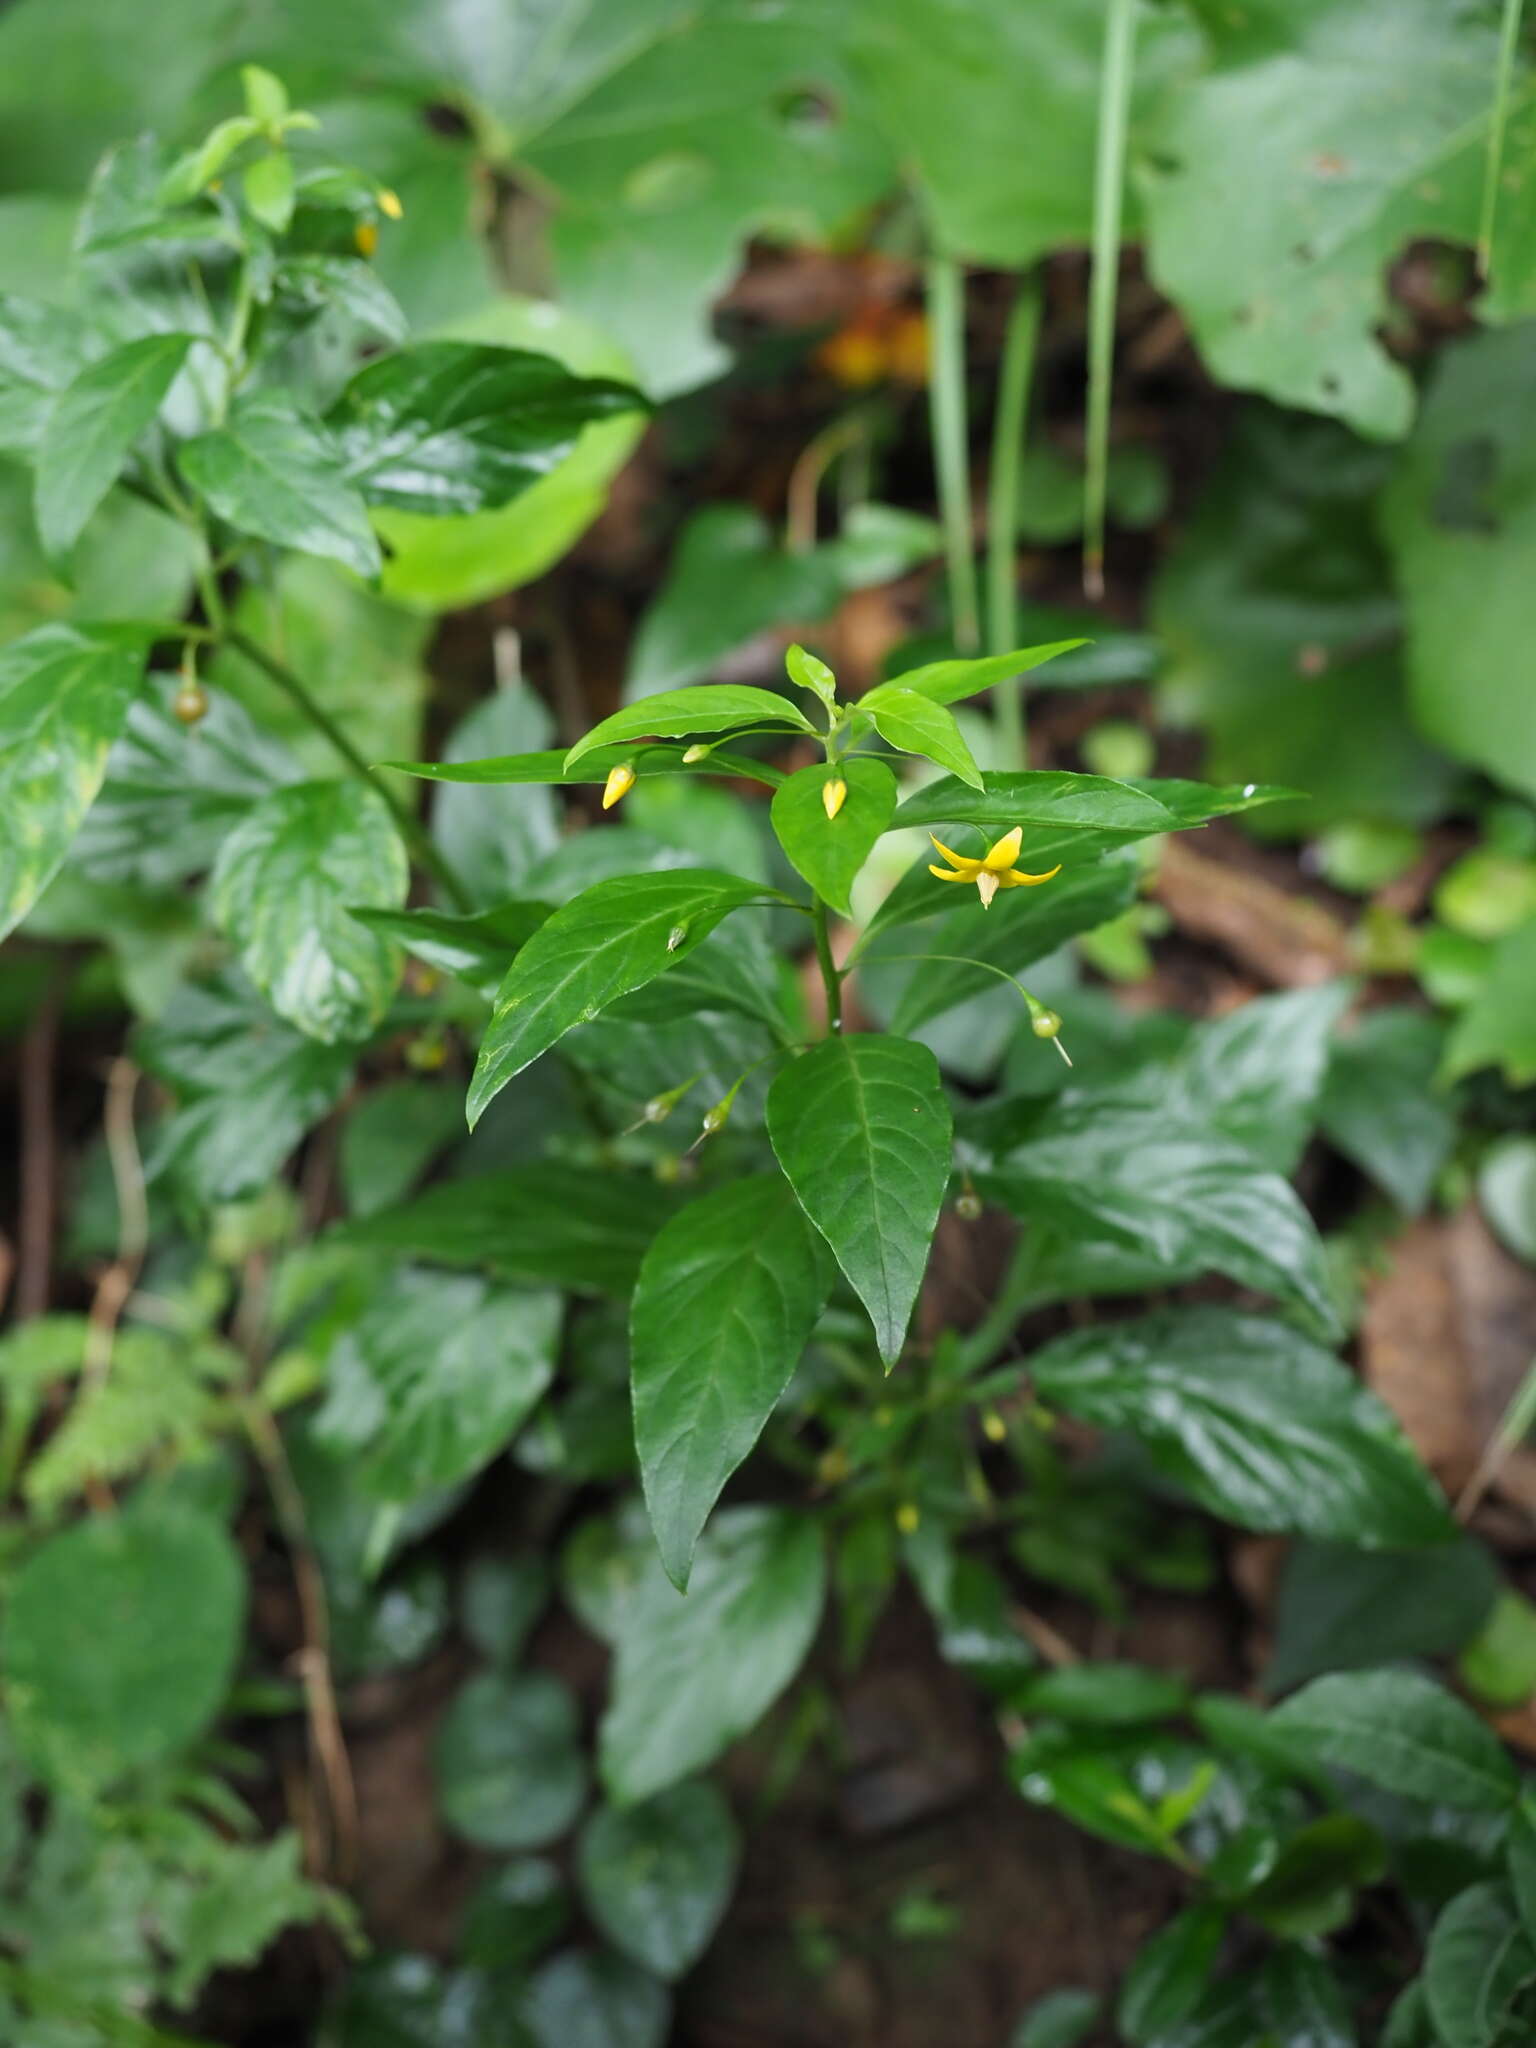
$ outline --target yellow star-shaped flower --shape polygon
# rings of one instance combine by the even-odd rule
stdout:
[[[1059,865],[1044,874],[1031,874],[1020,871],[1012,865],[1021,851],[1023,827],[1016,827],[991,846],[983,858],[977,859],[955,853],[930,834],[934,848],[952,865],[948,869],[930,864],[929,873],[946,882],[975,883],[984,908],[989,906],[998,889],[1038,885],[1052,879],[1059,871]]]

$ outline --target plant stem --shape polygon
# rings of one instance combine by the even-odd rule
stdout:
[[[1096,148],[1089,331],[1089,374],[1083,578],[1086,592],[1094,599],[1102,598],[1110,414],[1115,320],[1129,107],[1133,80],[1137,0],[1107,0]]]
[[[424,868],[434,876],[461,911],[473,909],[473,898],[450,864],[444,858],[423,825],[367,761],[293,670],[243,631],[233,627],[226,633],[226,642],[264,672],[326,739],[354,775],[378,791],[406,842]]]
[[[979,646],[980,631],[977,577],[972,542],[966,415],[964,308],[963,280],[959,264],[951,257],[936,255],[929,259],[926,284],[927,308],[931,344],[930,415],[941,517],[944,528],[953,640],[960,653],[971,653]]]
[[[814,900],[813,921],[817,956],[826,995],[828,1033],[833,1036],[841,1031],[841,976],[833,958],[830,942],[827,905],[819,895]]]
[[[999,376],[988,491],[986,589],[986,639],[989,653],[1005,653],[1017,644],[1015,520],[1028,402],[1041,317],[1041,288],[1037,272],[1025,272],[1019,277],[1009,315]],[[997,686],[995,700],[1000,751],[1005,767],[1023,769],[1027,763],[1022,677],[1014,677]]]
[[[1509,107],[1512,92],[1523,0],[1504,0],[1477,241],[1477,269],[1484,280],[1490,277],[1493,237]]]

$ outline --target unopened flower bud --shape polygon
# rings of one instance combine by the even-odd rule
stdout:
[[[715,1105],[706,1112],[702,1120],[702,1130],[707,1135],[713,1135],[726,1125],[731,1113],[732,1100],[728,1097]]]
[[[360,256],[366,259],[372,258],[377,248],[380,233],[375,222],[363,220],[357,223],[354,232],[354,244]]]
[[[171,700],[173,715],[182,724],[189,727],[196,725],[206,716],[209,708],[209,701],[205,690],[195,677],[185,677]]]
[[[822,789],[822,799],[824,810],[829,821],[834,820],[843,806],[847,796],[847,784],[840,776],[825,782]]]
[[[895,1519],[896,1527],[901,1534],[909,1536],[916,1533],[921,1523],[921,1514],[918,1505],[911,1501],[904,1501],[896,1508]]]
[[[684,752],[681,757],[683,765],[694,765],[708,758],[712,750],[709,744],[700,742],[690,745]]]
[[[967,1188],[956,1199],[955,1208],[957,1216],[967,1223],[977,1221],[983,1212],[983,1205],[980,1197],[973,1188]]]
[[[398,221],[403,218],[403,205],[397,193],[390,188],[380,188],[377,195],[378,204],[381,211],[389,220]]]
[[[607,811],[620,801],[634,785],[636,778],[633,766],[629,763],[621,763],[610,769],[606,779],[602,799],[602,808]]]
[[[1032,1015],[1032,1029],[1037,1038],[1050,1039],[1057,1037],[1061,1029],[1062,1021],[1059,1015],[1050,1009],[1042,1008]]]
[[[989,1441],[995,1444],[1002,1444],[1007,1438],[1007,1427],[1001,1415],[994,1409],[988,1409],[982,1419],[982,1431]]]

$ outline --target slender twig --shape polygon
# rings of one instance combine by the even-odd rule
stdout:
[[[817,504],[820,485],[834,462],[866,438],[866,423],[863,413],[849,412],[826,426],[805,445],[792,468],[786,494],[785,545],[790,553],[808,552],[816,544]]]
[[[1108,0],[1100,88],[1094,188],[1089,335],[1089,373],[1083,581],[1089,597],[1102,598],[1113,352],[1129,110],[1134,71],[1134,46],[1138,0]]]
[[[830,942],[827,905],[818,894],[814,902],[813,924],[817,957],[826,996],[828,1034],[834,1035],[841,1031],[841,976],[833,958]]]
[[[1534,1358],[1519,1387],[1508,1404],[1474,1471],[1455,1503],[1455,1518],[1464,1523],[1470,1518],[1491,1486],[1495,1483],[1509,1457],[1520,1445],[1536,1420],[1536,1360]]]
[[[130,1060],[120,1056],[110,1064],[102,1126],[118,1211],[118,1237],[116,1257],[98,1279],[88,1318],[82,1363],[82,1382],[87,1385],[102,1383],[109,1374],[117,1327],[125,1305],[137,1284],[149,1242],[149,1219],[144,1174],[135,1128],[134,1107],[140,1072]]]
[[[18,1238],[14,1311],[17,1322],[36,1316],[48,1308],[57,1189],[57,1156],[54,1123],[54,1079],[60,1014],[72,966],[66,960],[54,966],[21,1044],[19,1065],[20,1173]]]
[[[472,909],[473,897],[437,847],[419,818],[402,803],[383,777],[365,760],[345,733],[291,668],[241,629],[230,628],[226,642],[265,673],[315,727],[356,777],[375,789],[385,802],[399,831],[420,862],[444,888],[460,910]]]
[[[959,264],[952,257],[936,255],[928,261],[926,287],[931,360],[930,415],[941,517],[944,529],[953,640],[962,654],[976,650],[980,639],[978,588],[972,537],[965,373],[965,317],[963,277]]]
[[[1493,238],[1510,101],[1512,95],[1523,0],[1504,0],[1477,240],[1477,265],[1480,276],[1486,280],[1490,277]]]
[[[1019,480],[1029,396],[1041,318],[1042,295],[1038,273],[1026,272],[1019,277],[1009,315],[999,373],[988,493],[986,587],[986,636],[989,653],[1009,652],[1017,643],[1017,565],[1015,539]],[[1014,677],[996,687],[995,699],[1000,754],[1005,767],[1023,769],[1027,764],[1022,678]]]

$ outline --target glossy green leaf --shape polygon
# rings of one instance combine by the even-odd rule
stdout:
[[[352,917],[366,928],[396,942],[419,959],[442,972],[460,978],[489,999],[504,979],[512,958],[552,914],[550,905],[531,902],[515,902],[467,916],[425,909],[399,910],[349,906]]]
[[[295,185],[292,159],[283,151],[273,151],[249,164],[242,174],[241,183],[245,204],[254,218],[273,235],[285,234],[293,218],[295,199]]]
[[[1225,1931],[1227,1915],[1223,1906],[1210,1901],[1187,1908],[1162,1927],[1138,1952],[1122,1985],[1115,2017],[1126,2042],[1138,2045],[1157,2041],[1176,2030],[1198,2004],[1209,1983]]]
[[[783,779],[782,772],[765,763],[715,747],[702,762],[684,763],[682,745],[651,746],[640,742],[605,746],[584,756],[574,769],[567,770],[564,750],[543,750],[458,762],[385,761],[382,766],[448,785],[574,785],[602,787],[612,766],[630,764],[639,780],[654,776],[740,776],[776,788]]]
[[[62,391],[49,410],[37,450],[36,509],[39,532],[46,552],[56,559],[66,554],[117,478],[132,447],[154,419],[184,363],[194,337],[184,334],[154,334],[129,342],[90,364]]]
[[[1536,1267],[1536,1138],[1511,1134],[1498,1140],[1484,1155],[1478,1171],[1477,1190],[1479,1203],[1493,1231],[1508,1250],[1528,1264]]]
[[[1353,1916],[1357,1890],[1380,1881],[1386,1864],[1385,1845],[1375,1826],[1351,1813],[1333,1812],[1311,1821],[1290,1835],[1262,1879],[1242,1896],[1242,1911],[1274,1933],[1291,1940],[1314,1939],[1346,1925]]]
[[[1271,1713],[1271,1725],[1319,1761],[1342,1768],[1402,1798],[1473,1811],[1501,1812],[1513,1804],[1518,1791],[1517,1773],[1495,1734],[1464,1704],[1439,1684],[1409,1669],[1384,1669],[1370,1672],[1329,1674],[1314,1680]]]
[[[520,952],[501,987],[480,1051],[466,1104],[471,1127],[504,1086],[573,1027],[591,1020],[616,1000],[653,980],[705,938],[730,911],[763,896],[762,886],[701,867],[619,877],[582,892],[554,914]]]
[[[1387,1409],[1330,1354],[1284,1324],[1234,1310],[1213,1307],[1166,1311],[1062,1335],[1031,1359],[1031,1377],[1041,1399],[1101,1428],[1125,1431],[1137,1440],[1156,1467],[1213,1512],[1246,1527],[1345,1540],[1370,1548],[1405,1547],[1447,1540],[1454,1530],[1445,1504]]]
[[[701,1769],[754,1726],[796,1674],[815,1634],[824,1599],[826,1567],[819,1528],[806,1516],[781,1509],[742,1506],[719,1513],[697,1547],[689,1594],[680,1597],[657,1561],[650,1563],[615,1617],[618,1634],[611,1697],[599,1730],[600,1773],[611,1797],[622,1806],[645,1799]]]
[[[566,1687],[544,1672],[509,1677],[486,1673],[470,1680],[458,1694],[438,1730],[433,1756],[443,1817],[456,1833],[479,1847],[501,1851],[518,1851],[541,1846],[563,1835],[577,1817],[585,1797],[587,1774],[581,1748],[575,1703]]]
[[[29,454],[36,445],[57,394],[67,386],[84,358],[86,329],[79,315],[56,306],[0,292],[0,449]]]
[[[1350,1001],[1351,991],[1347,983],[1339,981],[1256,999],[1198,1027],[1180,1057],[1149,1082],[1149,1091],[1172,1115],[1207,1116],[1211,1124],[1270,1170],[1287,1175],[1295,1170],[1314,1124],[1334,1030]]]
[[[1305,1542],[1293,1545],[1283,1568],[1274,1607],[1272,1650],[1263,1677],[1265,1691],[1281,1693],[1325,1671],[1361,1668],[1410,1658],[1451,1655],[1469,1643],[1487,1618],[1500,1588],[1499,1573],[1484,1547],[1471,1537],[1415,1551],[1363,1552],[1352,1544]]]
[[[62,624],[40,627],[0,652],[0,812],[6,823],[0,839],[0,937],[19,922],[56,872],[104,779],[110,748],[122,730],[144,668],[144,647],[127,639]]]
[[[815,730],[798,706],[780,693],[742,685],[704,685],[663,692],[620,710],[598,724],[568,751],[564,760],[567,772],[594,749],[654,737],[677,737],[731,731],[750,726],[775,725],[806,732]]]
[[[535,1553],[512,1557],[488,1551],[472,1559],[463,1579],[460,1597],[461,1620],[466,1635],[483,1656],[506,1669],[516,1665],[532,1631],[547,1606],[553,1586],[553,1571],[543,1557]]]
[[[1318,1108],[1318,1120],[1327,1139],[1411,1215],[1421,1213],[1456,1139],[1456,1117],[1450,1101],[1433,1087],[1445,1033],[1439,1021],[1423,1012],[1404,1007],[1372,1010],[1333,1044]]]
[[[650,1515],[665,1568],[679,1590],[686,1590],[695,1541],[726,1480],[749,1453],[793,1374],[831,1286],[831,1260],[784,1179],[764,1174],[729,1184],[690,1203],[660,1230],[647,1253],[632,1302],[630,1335],[635,1441]]]
[[[571,451],[584,426],[644,407],[638,391],[612,380],[576,377],[553,357],[487,343],[446,340],[419,343],[380,357],[357,373],[327,417],[348,475],[372,505],[429,516],[462,515],[497,509],[552,470]]]
[[[1440,2043],[1446,2048],[1498,2048],[1511,2039],[1510,2020],[1518,1999],[1536,1980],[1536,1946],[1525,1931],[1507,1888],[1494,1881],[1468,1887],[1443,1910],[1431,1932],[1424,1962],[1424,1997]]]
[[[952,1121],[936,1062],[927,1048],[904,1040],[869,1033],[828,1038],[779,1071],[768,1093],[767,1124],[774,1151],[802,1207],[829,1244],[845,1276],[871,1315],[880,1356],[890,1368],[901,1349],[925,1271],[931,1239],[950,1176]]]
[[[506,1447],[553,1380],[561,1319],[559,1295],[494,1289],[476,1276],[404,1270],[397,1271],[374,1296],[361,1319],[342,1335],[328,1366],[332,1397],[314,1419],[315,1438],[324,1446],[353,1456],[364,1489],[383,1499],[406,1502],[469,1478]]]
[[[1009,2048],[1077,2048],[1089,2037],[1100,2015],[1102,2000],[1096,1992],[1075,1988],[1065,1988],[1047,1994],[1035,2002],[1020,2021],[1009,2040]]]
[[[1258,2005],[1275,2041],[1306,2043],[1308,2048],[1358,2048],[1359,2037],[1354,2026],[1348,1997],[1331,1960],[1292,1943],[1279,1948],[1266,1957],[1258,1985]]]
[[[919,692],[886,683],[865,694],[859,701],[859,713],[870,718],[879,734],[893,747],[931,760],[980,793],[984,781],[955,719],[945,705]]]
[[[1441,1078],[1451,1081],[1489,1066],[1497,1066],[1512,1087],[1525,1087],[1536,1079],[1536,921],[1499,941],[1482,984],[1455,1022],[1446,1045]]]
[[[1040,646],[1017,649],[1005,654],[969,659],[950,659],[930,663],[890,678],[886,687],[910,690],[938,704],[953,704],[1044,665],[1060,654],[1090,644],[1082,639],[1067,639]]]
[[[48,1539],[32,1553],[10,1584],[1,1657],[11,1726],[22,1755],[47,1784],[78,1797],[101,1790],[136,1767],[172,1760],[202,1735],[221,1706],[233,1672],[243,1627],[244,1575],[240,1559],[221,1525],[189,1510],[148,1502],[116,1513],[96,1514]]]
[[[496,1973],[522,1973],[562,1934],[570,1915],[570,1903],[561,1874],[549,1859],[522,1855],[493,1867],[473,1893],[465,1913],[461,1952],[466,1963]]]
[[[517,796],[446,782],[432,800],[431,827],[435,843],[479,905],[492,905],[529,892],[523,886],[530,867],[560,844],[559,806],[551,790],[534,786]],[[453,728],[442,749],[446,764],[473,761],[486,756],[546,747],[554,729],[547,708],[527,684],[517,679],[494,691]]]
[[[498,1275],[590,1292],[627,1296],[635,1281],[643,1255],[673,1206],[663,1190],[648,1185],[641,1196],[634,1185],[605,1169],[551,1162],[441,1182],[403,1206],[342,1225],[337,1234],[341,1241],[455,1267],[479,1267]]]
[[[805,767],[785,780],[775,792],[771,811],[774,830],[788,859],[810,887],[844,917],[852,914],[848,895],[859,871],[890,822],[898,795],[894,776],[882,761],[854,757],[836,766],[822,764]],[[837,780],[843,781],[847,792],[834,816],[828,817],[824,791]]]
[[[1033,1676],[1014,1695],[1021,1712],[1101,1727],[1130,1726],[1172,1718],[1188,1705],[1188,1688],[1181,1679],[1149,1667],[1111,1660],[1059,1667]]]
[[[182,444],[177,459],[185,480],[202,496],[214,514],[242,533],[305,553],[335,560],[366,579],[378,574],[382,559],[361,495],[346,479],[333,444],[321,424],[299,411],[287,396],[275,392],[250,395],[238,404],[227,423]]]
[[[384,1211],[407,1197],[437,1157],[461,1137],[461,1112],[452,1092],[431,1079],[392,1079],[367,1091],[348,1111],[342,1131],[339,1159],[340,1184],[348,1213],[361,1217]]]
[[[327,1043],[365,1036],[383,1015],[399,974],[399,952],[392,941],[368,929],[350,915],[350,905],[396,908],[404,901],[409,878],[407,858],[389,811],[375,790],[352,780],[294,783],[273,792],[250,812],[224,843],[211,882],[211,902],[216,921],[238,948],[243,966],[277,1012],[309,1035]]]
[[[728,1803],[712,1782],[699,1779],[679,1784],[635,1807],[601,1806],[586,1823],[579,1843],[578,1862],[582,1890],[592,1916],[609,1939],[629,1958],[668,1981],[686,1974],[704,1953],[726,1908],[740,1858],[740,1839]]]
[[[533,1977],[522,2000],[521,2017],[534,2048],[663,2048],[670,2022],[671,2002],[665,1986],[631,1960],[607,1950],[569,1950],[544,1965]]]
[[[1104,777],[1049,770],[1010,773],[987,772],[984,788],[943,780],[929,783],[901,804],[894,821],[896,827],[975,825],[995,837],[1020,825],[1026,834],[1021,859],[1028,865],[1040,861],[1035,835],[1059,832],[1095,834],[1091,851],[1176,829],[1176,818],[1150,790]]]

